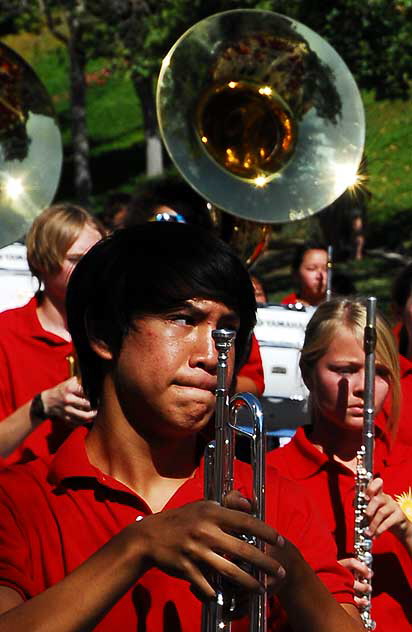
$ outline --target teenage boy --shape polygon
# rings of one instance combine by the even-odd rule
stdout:
[[[270,629],[279,630],[286,616],[294,632],[359,632],[363,629],[352,601],[350,574],[336,563],[334,546],[300,488],[271,471],[267,478],[267,525],[249,514],[250,467],[240,463],[235,466],[236,490],[228,496],[226,508],[203,498],[203,468],[201,457],[215,403],[217,356],[211,334],[217,327],[237,330],[235,346],[229,356],[229,377],[235,375],[255,322],[255,302],[253,288],[246,270],[228,247],[199,227],[170,223],[150,223],[115,233],[98,244],[81,260],[71,276],[67,300],[68,323],[78,355],[84,390],[97,413],[92,429],[78,427],[49,461],[39,460],[0,472],[0,613],[0,631],[43,631],[64,632],[97,631],[199,632],[202,600],[215,597],[210,572],[219,572],[244,593],[265,590],[245,568],[264,569],[277,596],[271,600]],[[235,535],[257,536],[269,544],[267,555]]]

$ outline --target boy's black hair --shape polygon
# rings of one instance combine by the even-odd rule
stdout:
[[[240,318],[240,329],[236,338],[236,368],[241,365],[250,334],[255,324],[255,312],[256,306],[253,288],[247,271],[243,264],[228,246],[209,232],[194,225],[163,222],[153,222],[118,231],[95,245],[80,261],[73,272],[68,286],[66,302],[68,325],[77,354],[84,389],[93,407],[97,405],[107,364],[90,347],[90,337],[104,341],[116,357],[121,348],[122,342],[134,319],[147,314],[162,314],[192,298],[203,298],[221,302],[237,313]]]

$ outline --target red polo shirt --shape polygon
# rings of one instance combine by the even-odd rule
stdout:
[[[38,299],[34,297],[25,306],[0,313],[0,420],[4,419],[22,405],[29,401],[34,395],[61,382],[70,376],[66,356],[73,352],[73,344],[43,329],[37,316]],[[6,461],[11,462],[31,459],[35,455],[45,455],[54,452],[67,435],[68,430],[62,422],[52,422],[48,420],[38,427]]]
[[[406,448],[412,449],[412,363],[405,357],[399,354],[401,397],[401,406],[396,435],[391,448],[395,455],[399,450],[402,454]],[[388,415],[390,410],[391,401],[389,396],[385,401],[383,409],[379,415],[377,415],[375,422],[380,428],[385,428]]]
[[[401,410],[399,420],[398,429],[396,437],[396,443],[412,446],[412,363],[400,353],[399,357],[401,382],[401,391],[402,395],[401,406]]]
[[[57,582],[88,558],[114,535],[137,518],[152,513],[146,503],[126,486],[91,465],[87,456],[84,441],[87,429],[78,427],[50,460],[50,465],[41,459],[6,469],[0,473],[0,584],[12,587],[26,599],[39,593]],[[125,594],[95,628],[99,632],[146,630],[150,632],[164,632],[172,630],[183,632],[198,632],[201,613],[200,602],[190,593],[188,582],[173,578],[156,569],[152,569],[143,575],[136,585]],[[269,498],[267,522],[295,543],[304,556],[337,599],[342,602],[352,602],[351,575],[336,563],[336,551],[332,540],[320,522],[308,498],[294,483],[282,478],[273,470],[268,474],[267,489]],[[165,509],[175,508],[203,497],[203,476],[201,467],[192,479],[185,482],[167,503]],[[250,497],[250,468],[245,463],[235,463],[236,487]],[[270,630],[278,630],[282,615],[275,604],[272,613],[274,620]],[[236,632],[244,629],[241,622],[233,626]]]
[[[254,333],[251,338],[251,349],[247,360],[238,372],[238,376],[246,376],[253,380],[257,387],[259,395],[262,395],[265,389],[264,374],[259,344]]]
[[[316,502],[320,513],[325,519],[327,525],[337,544],[339,559],[353,556],[355,478],[353,472],[341,463],[331,460],[308,440],[304,428],[300,427],[290,443],[268,454],[268,463],[274,466],[284,475],[298,482]],[[393,534],[386,532],[374,541],[372,616],[377,621],[377,632],[387,632],[394,629],[398,632],[410,632],[412,619],[412,561],[407,551]],[[412,473],[409,460],[400,460],[398,453],[396,461],[389,455],[387,444],[377,430],[377,438],[375,444],[375,473],[384,479],[385,491],[391,494],[407,491],[412,482]]]
[[[281,299],[281,304],[295,304],[300,301],[296,293],[294,292],[292,292]]]

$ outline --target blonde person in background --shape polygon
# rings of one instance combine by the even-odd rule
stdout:
[[[411,479],[410,448],[402,453],[392,448],[397,429],[400,401],[400,390],[398,357],[390,327],[383,316],[378,313],[376,325],[377,341],[376,345],[374,471],[375,478],[369,483],[366,493],[370,500],[365,513],[369,523],[369,534],[373,541],[373,576],[371,581],[370,569],[356,558],[354,551],[354,505],[356,478],[357,453],[362,444],[363,419],[365,400],[365,355],[363,347],[364,328],[366,323],[366,304],[358,299],[336,298],[319,306],[307,325],[300,363],[303,379],[310,393],[310,425],[299,428],[290,443],[269,453],[267,462],[285,476],[299,483],[316,502],[318,512],[335,540],[340,562],[355,574],[354,584],[357,606],[365,607],[365,595],[372,589],[372,615],[377,624],[376,632],[410,632],[412,617],[412,566],[410,553],[412,549],[412,526],[407,514],[394,498],[407,497]],[[387,403],[388,418],[378,414]],[[358,582],[357,574],[367,582]]]
[[[0,456],[8,462],[25,461],[54,452],[71,429],[74,424],[87,422],[94,418],[94,414],[77,378],[72,376],[68,359],[73,353],[71,338],[67,328],[65,304],[66,288],[72,271],[83,254],[105,235],[105,230],[87,211],[78,206],[66,203],[52,206],[45,210],[35,219],[26,239],[28,264],[32,273],[39,283],[39,290],[25,306],[0,313]]]

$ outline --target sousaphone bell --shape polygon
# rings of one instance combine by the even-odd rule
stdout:
[[[4,44],[0,45],[0,248],[22,237],[30,226],[33,220],[53,199],[59,180],[62,162],[62,143],[52,102],[45,88],[31,67],[16,53]]]
[[[200,21],[184,33],[167,54],[162,65],[157,88],[157,106],[159,126],[166,147],[177,168],[190,185],[213,206],[246,221],[271,224],[295,221],[313,215],[336,200],[354,180],[362,157],[365,130],[363,105],[354,79],[340,56],[325,40],[303,24],[277,13],[257,10],[233,10],[214,15]]]

